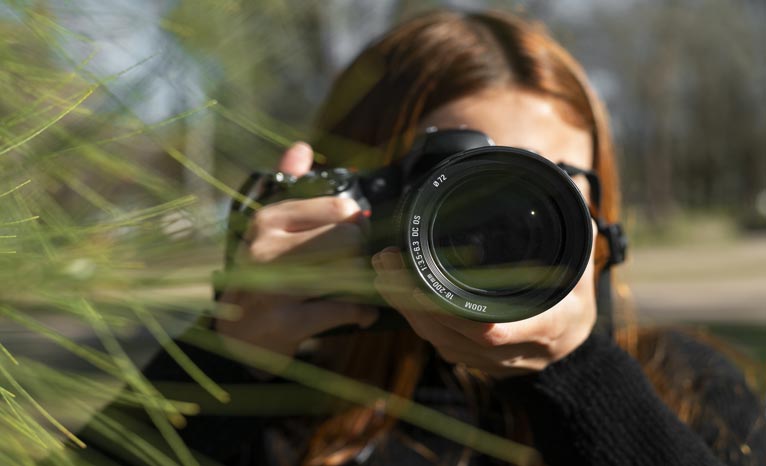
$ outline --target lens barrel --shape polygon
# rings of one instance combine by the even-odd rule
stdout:
[[[574,288],[587,266],[593,242],[591,219],[587,206],[577,186],[563,170],[545,158],[526,150],[500,146],[488,146],[470,150],[448,157],[411,186],[402,200],[399,223],[407,257],[422,287],[432,293],[448,312],[473,320],[488,322],[505,322],[521,320],[541,313],[555,305]]]

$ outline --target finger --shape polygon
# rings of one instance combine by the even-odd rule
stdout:
[[[441,352],[448,352],[456,355],[464,352],[464,349],[470,347],[470,341],[465,337],[457,332],[453,329],[446,327],[433,319],[430,313],[425,312],[411,311],[406,308],[401,308],[401,312],[405,317],[418,335],[423,339],[429,342]],[[459,358],[449,362],[460,362]]]
[[[220,318],[218,328],[251,343],[281,350],[289,353],[303,341],[327,330],[344,325],[358,325],[366,329],[378,319],[378,309],[344,301],[331,301],[327,300],[307,301],[290,295],[278,294],[269,295],[248,293],[241,293],[236,301],[230,304],[238,306],[243,312],[235,319]]]
[[[377,295],[373,294],[374,277],[371,271],[361,268],[350,259],[340,264],[271,263],[239,269],[226,286],[226,291],[240,291],[256,295],[269,296],[286,294],[297,300],[323,297],[329,299],[339,299],[364,304],[383,305]],[[316,277],[323,277],[319,281]],[[354,297],[346,300],[345,297]]]
[[[486,358],[488,354],[483,354],[484,348],[480,346],[452,328],[444,325],[434,318],[434,312],[422,312],[426,309],[431,309],[430,303],[421,303],[412,298],[419,294],[420,290],[414,289],[412,283],[398,276],[407,272],[381,271],[375,282],[378,291],[390,305],[403,315],[418,336],[432,344],[444,360],[453,363],[465,363],[473,367],[487,364]]]
[[[404,270],[384,270],[377,264],[376,269],[377,275],[374,281],[375,288],[380,296],[392,307],[401,313],[421,336],[430,341],[431,337],[426,337],[428,326],[427,319],[420,318],[438,312],[442,312],[435,303],[425,297],[421,300],[413,298],[423,293],[417,287],[408,271]],[[419,331],[418,327],[422,327],[424,331]]]
[[[417,308],[417,304],[412,301],[411,296],[413,289],[413,285],[404,277],[400,277],[396,276],[397,272],[378,272],[374,280],[374,286],[378,292],[390,306],[400,311],[417,312],[421,312],[422,309]]]
[[[372,257],[372,265],[380,279],[376,283],[380,287],[379,292],[388,302],[396,302],[399,307],[408,311],[432,314],[441,314],[445,312],[416,285],[414,275],[405,265],[404,259],[397,247],[387,247]]]
[[[507,323],[500,323],[502,324],[477,322],[444,314],[446,315],[435,315],[433,318],[443,325],[456,331],[473,342],[485,348],[491,348],[517,342],[524,339],[517,335],[514,339],[515,334]]]
[[[302,176],[310,171],[313,161],[313,151],[310,145],[304,142],[300,141],[290,146],[283,154],[277,165],[277,170],[297,177]]]
[[[380,294],[388,301],[393,302],[411,311],[416,310],[421,311],[425,310],[436,311],[440,310],[425,295],[421,290],[414,286],[409,289],[409,296],[403,302],[403,296],[406,292],[400,290],[408,284],[402,284],[400,275],[407,274],[401,255],[394,248],[387,248],[373,256],[373,265],[378,273],[387,276],[392,273],[396,273],[395,278],[385,282]],[[507,324],[503,325],[476,322],[439,312],[429,312],[428,316],[432,324],[437,323],[452,330],[484,348],[491,348],[505,344],[523,341],[523,337],[517,333],[515,341],[511,338],[514,334]],[[413,305],[412,301],[418,303]]]
[[[405,261],[399,249],[394,247],[388,247],[373,256],[371,261],[374,269],[379,276],[392,277],[391,286],[395,286],[398,291],[404,294],[405,303],[402,303],[412,310],[428,311],[430,313],[441,314],[449,317],[445,310],[436,304],[421,288],[416,285],[414,276],[411,270],[405,265]],[[455,318],[458,322],[464,320]],[[397,297],[391,296],[392,300]],[[393,289],[389,292],[397,291]]]
[[[452,329],[444,326],[434,320],[417,324],[419,328],[427,329],[422,334],[416,330],[421,337],[431,342],[444,361],[452,363],[461,363],[473,368],[481,370],[493,376],[507,376],[534,371],[542,370],[550,361],[551,354],[546,346],[530,342],[485,348]],[[428,320],[429,315],[424,318],[424,314],[418,314],[414,319]]]
[[[346,222],[354,224],[361,215],[360,207],[353,199],[340,197],[325,196],[308,199],[294,200],[285,201],[262,208],[256,213],[253,225],[256,235],[260,229],[279,229],[289,232],[304,231],[331,224]]]
[[[330,329],[345,325],[358,325],[363,328],[370,327],[377,319],[379,314],[376,308],[345,301],[333,300],[320,300],[308,301],[288,295],[272,295],[269,299],[273,301],[271,312],[263,312],[260,306],[253,307],[249,306],[247,301],[241,303],[245,313],[253,313],[245,319],[262,340],[287,340],[299,343],[304,340]]]
[[[362,251],[363,238],[361,228],[354,224],[348,223],[338,223],[309,230],[291,234],[288,237],[295,245],[288,249],[282,258],[286,260],[296,260],[316,262],[359,256]]]
[[[363,238],[361,230],[358,226],[350,223],[338,223],[327,225],[310,230],[293,233],[271,233],[250,244],[249,251],[250,260],[255,263],[270,263],[276,261],[303,261],[309,263],[321,262],[334,259],[350,257],[359,255],[362,251]]]
[[[443,325],[429,313],[403,312],[415,332],[423,339],[430,342],[445,361],[455,364],[460,363],[473,368],[481,370],[493,376],[503,377],[541,370],[550,362],[550,353],[545,346],[529,342],[486,348],[477,344],[472,340],[451,328]]]
[[[507,325],[501,325],[476,322],[439,312],[431,312],[429,317],[440,324],[453,330],[485,348],[489,348],[508,343],[517,342],[523,338],[517,335],[517,340],[511,340],[513,334]],[[387,248],[373,256],[373,266],[379,274],[396,272],[402,274],[406,273],[403,260],[398,251],[392,248]],[[413,286],[411,289],[409,299],[417,301],[418,306],[409,305],[410,310],[416,309],[421,310],[428,309],[434,311],[438,310],[420,290]],[[401,292],[392,287],[394,282],[387,282],[390,289],[381,291],[381,295],[387,300],[398,302],[406,307],[408,303],[401,303]]]
[[[348,302],[319,300],[321,301],[305,302],[291,308],[289,315],[294,319],[289,328],[295,331],[297,336],[301,341],[331,329],[345,325],[357,325],[363,328],[369,327],[378,319],[379,313],[376,308]]]
[[[403,315],[418,336],[431,343],[444,360],[453,363],[460,363],[495,374],[509,375],[518,372],[526,372],[544,367],[549,356],[545,346],[527,342],[516,344],[501,344],[500,340],[494,341],[486,341],[487,335],[480,334],[470,338],[458,330],[463,325],[473,326],[478,323],[437,312],[437,307],[421,290],[416,288],[406,270],[396,270],[400,265],[392,253],[385,252],[377,254],[375,262],[378,275],[374,284],[379,292],[390,305]],[[478,324],[481,330],[485,324]]]
[[[406,267],[400,251],[397,247],[388,247],[372,256],[372,264],[376,271],[382,272],[383,271],[393,271],[404,270]]]
[[[413,278],[405,268],[400,255],[395,248],[387,248],[372,256],[371,263],[377,275],[375,281],[375,285],[381,295],[392,307],[406,309],[411,311],[419,307],[417,302],[412,301],[412,293],[417,288]]]

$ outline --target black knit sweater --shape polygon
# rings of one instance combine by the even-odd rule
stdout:
[[[526,400],[537,445],[549,465],[766,465],[766,417],[757,397],[747,389],[743,375],[719,353],[681,333],[668,333],[663,344],[669,362],[666,366],[668,380],[680,389],[688,386],[698,393],[703,416],[691,427],[684,425],[656,395],[637,362],[607,339],[594,335],[567,358],[552,365],[541,373],[523,380],[509,380],[507,384]]]
[[[537,374],[500,381],[492,389],[493,396],[501,400],[510,396],[523,405],[531,427],[534,444],[548,466],[653,465],[766,465],[766,415],[757,396],[747,388],[742,373],[719,353],[683,333],[669,332],[662,335],[663,361],[655,361],[666,369],[668,383],[696,394],[702,415],[691,427],[683,424],[658,397],[637,362],[606,337],[594,334],[572,354]],[[318,417],[294,416],[279,418],[223,412],[208,400],[201,414],[192,418],[180,432],[188,446],[203,459],[212,459],[221,464],[241,466],[293,464]],[[457,464],[460,458],[472,465],[500,464],[495,460],[478,454],[469,454],[460,446],[417,428],[400,423],[387,439],[364,452],[349,464],[380,465]],[[433,356],[415,396],[416,400],[501,435],[506,434],[490,414],[477,419],[471,417],[462,398],[450,396],[449,381],[438,375],[447,364]],[[253,374],[241,365],[190,346],[183,348],[213,379],[225,384],[254,383]],[[90,455],[107,456],[117,464],[145,465],[154,463],[127,452],[124,443],[107,440],[88,427],[81,435],[91,442]],[[163,352],[146,368],[148,378],[161,383],[189,381],[187,375]],[[121,408],[110,406],[104,414],[123,416]],[[278,395],[268,403],[280,404]],[[285,394],[290,392],[291,386],[283,385]],[[159,441],[156,448],[168,451]],[[129,419],[141,418],[135,412]]]

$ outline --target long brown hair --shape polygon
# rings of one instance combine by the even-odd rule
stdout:
[[[572,124],[590,131],[593,139],[593,166],[603,185],[600,215],[610,222],[618,221],[620,200],[614,153],[605,110],[587,82],[584,72],[575,59],[546,33],[542,26],[503,12],[465,13],[438,10],[405,22],[365,49],[337,79],[318,115],[316,126],[319,132],[315,147],[329,157],[328,164],[363,168],[383,165],[402,155],[412,142],[421,118],[446,103],[492,86],[510,85],[545,96],[555,102],[562,117]],[[382,387],[400,396],[411,397],[423,368],[425,344],[410,330],[371,335],[338,337],[327,344],[336,345],[343,358],[335,358],[334,368],[342,373]],[[326,420],[315,430],[304,457],[304,465],[341,464],[354,456],[367,444],[390,430],[394,420],[380,415],[374,408],[361,406],[348,409]],[[599,271],[606,261],[607,246],[600,237],[596,245],[596,266]]]

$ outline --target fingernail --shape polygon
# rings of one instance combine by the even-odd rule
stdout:
[[[298,141],[293,144],[292,144],[288,150],[292,150],[299,151],[304,153],[308,152],[312,150],[310,145],[307,143],[303,141]]]
[[[378,253],[380,262],[380,267],[389,270],[397,270],[403,268],[402,258],[399,249],[395,247],[387,247]]]
[[[310,170],[313,160],[311,147],[306,142],[296,142],[289,147],[284,153],[277,166],[277,170],[296,176],[301,176]]]

